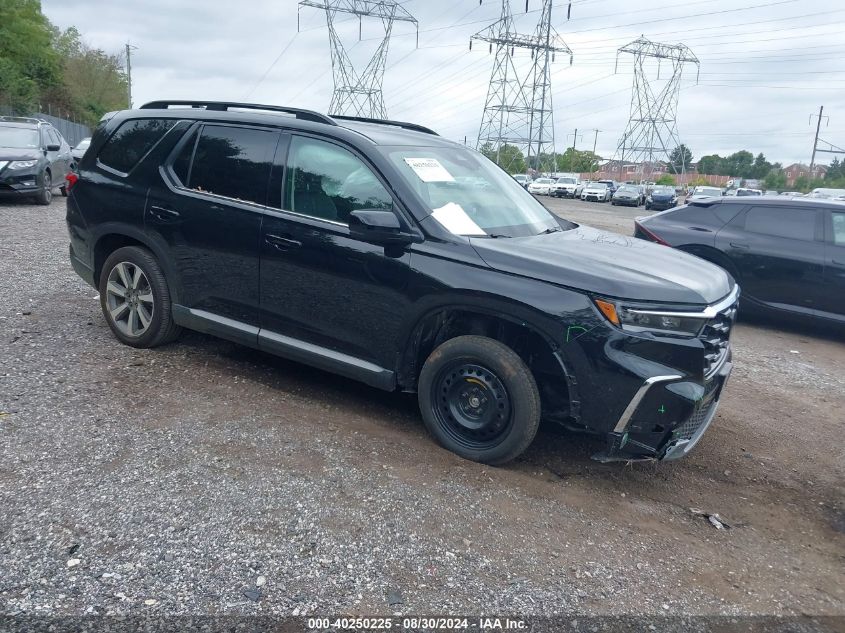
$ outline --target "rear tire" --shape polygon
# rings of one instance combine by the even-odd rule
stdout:
[[[117,249],[106,259],[100,275],[99,286],[101,307],[105,318],[114,335],[124,344],[138,348],[151,348],[176,340],[182,329],[173,322],[170,292],[163,271],[151,252],[141,247],[130,246]]]
[[[442,446],[466,459],[494,465],[504,464],[522,454],[535,438],[540,423],[541,403],[538,389],[531,371],[514,351],[496,340],[481,336],[460,336],[447,341],[435,349],[425,362],[419,377],[418,396],[422,416],[429,431]]]

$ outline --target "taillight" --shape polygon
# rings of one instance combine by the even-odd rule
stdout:
[[[659,244],[667,246],[671,246],[667,242],[652,232],[647,229],[639,222],[635,221],[635,233],[641,233],[644,238]]]
[[[78,181],[78,175],[73,172],[69,172],[65,178],[67,182],[66,188],[68,192],[71,191],[74,186]]]

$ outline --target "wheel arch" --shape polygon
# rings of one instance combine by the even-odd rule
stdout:
[[[566,367],[558,345],[550,334],[533,320],[520,313],[531,311],[527,306],[516,307],[502,301],[479,303],[459,300],[440,303],[423,311],[408,329],[404,337],[405,345],[399,354],[396,375],[399,388],[407,392],[416,392],[420,372],[430,353],[443,342],[459,336],[471,334],[489,337],[506,345],[519,355],[531,371],[539,388],[545,417],[561,418],[578,416],[577,405],[578,399],[571,371]]]
[[[164,273],[170,292],[172,303],[178,303],[178,286],[174,282],[177,278],[165,253],[155,246],[154,242],[142,231],[130,226],[120,225],[104,226],[95,239],[93,247],[93,261],[94,281],[98,286],[103,265],[110,254],[120,248],[128,246],[138,246],[149,250],[156,258]]]

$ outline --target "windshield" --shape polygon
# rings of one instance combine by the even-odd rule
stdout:
[[[540,178],[535,181],[535,183],[540,184],[549,184],[553,182],[551,179],[545,178]]]
[[[631,186],[623,186],[619,188],[617,192],[634,193],[639,193],[638,188]]]
[[[608,187],[606,183],[591,183],[588,188],[595,189],[607,189]]]
[[[514,175],[513,178],[518,181],[523,181],[527,180],[527,176],[523,175]]]
[[[576,182],[574,178],[559,178],[557,181],[558,184],[575,184],[575,181]]]
[[[715,196],[721,196],[721,190],[717,188],[713,187],[699,187],[694,190],[694,195]]]
[[[88,148],[90,146],[91,140],[90,138],[85,138],[74,148],[76,149],[83,150]]]
[[[471,236],[512,237],[535,235],[546,232],[560,230],[560,225],[556,218],[500,168],[481,154],[469,149],[448,147],[396,147],[383,150],[422,203],[442,226],[453,234]]]
[[[674,188],[667,186],[656,186],[653,190],[653,194],[667,195],[670,194],[674,195]]]
[[[40,146],[39,139],[39,134],[37,130],[28,128],[10,127],[0,127],[0,147],[23,149],[36,149]]]

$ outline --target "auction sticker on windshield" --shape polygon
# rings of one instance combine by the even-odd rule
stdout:
[[[404,158],[405,161],[423,182],[454,182],[454,178],[442,165],[437,159],[431,158]]]
[[[486,235],[486,232],[471,219],[460,205],[451,202],[441,207],[433,210],[432,215],[440,224],[450,232],[456,235],[475,235],[477,236]]]

